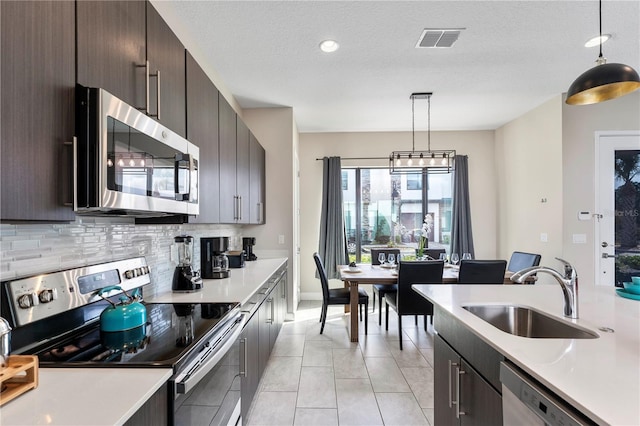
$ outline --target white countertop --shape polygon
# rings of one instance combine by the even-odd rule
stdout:
[[[172,375],[172,370],[168,368],[39,368],[39,384],[37,388],[29,391],[3,406],[0,410],[0,425],[118,425],[123,423],[137,411]],[[229,278],[216,280],[204,280],[202,291],[190,293],[175,293],[169,292],[144,300],[150,303],[200,303],[233,302],[245,303],[287,259],[277,258],[246,262],[244,268],[232,269]]]
[[[161,386],[165,386],[173,371],[167,368],[129,369],[95,368],[40,368],[38,388],[29,391],[6,404],[0,410],[0,425],[121,425],[139,409]]]
[[[600,424],[623,425],[640,425],[640,302],[619,297],[613,288],[581,288],[579,294],[579,319],[571,320],[563,317],[563,299],[559,285],[517,285],[507,286],[485,285],[415,285],[415,289],[431,301],[452,314],[466,326],[494,348],[590,418]],[[563,320],[577,324],[597,333],[600,337],[596,339],[536,339],[514,336],[497,329],[464,309],[461,305],[476,304],[502,304],[507,303],[536,308]],[[598,330],[601,326],[613,329],[615,333],[606,333]]]
[[[276,258],[272,259],[263,259],[245,262],[245,267],[230,269],[230,278],[220,279],[203,279],[203,289],[195,292],[183,293],[166,292],[144,300],[150,303],[200,303],[233,302],[246,303],[255,292],[269,279],[272,274],[286,262],[288,258]]]

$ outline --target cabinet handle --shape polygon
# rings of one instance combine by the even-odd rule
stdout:
[[[274,311],[273,313],[274,306],[272,302],[273,302],[273,298],[269,298],[268,300],[267,298],[267,303],[271,303],[271,318],[267,319],[266,322],[268,324],[272,324],[273,322],[273,317]]]
[[[247,369],[248,371],[247,362],[247,339],[245,338],[241,338],[239,342],[242,345],[240,353],[242,360],[240,363],[243,367],[243,370],[240,371],[239,374],[241,377],[247,377]]]
[[[448,400],[449,408],[452,408],[453,403],[452,392],[452,374],[451,376],[452,370],[452,366],[457,365],[456,363],[452,363],[452,362],[449,358],[448,363]]]
[[[238,220],[242,220],[242,196],[238,196]]]
[[[456,399],[455,403],[456,407],[456,418],[459,419],[461,415],[465,415],[467,413],[460,411],[460,393],[461,395],[460,388],[460,378],[462,374],[465,374],[465,371],[460,369],[459,365],[455,364],[456,366]]]
[[[64,142],[63,144],[66,146],[71,146],[72,150],[72,170],[71,201],[63,201],[64,206],[70,206],[76,209],[75,200],[76,202],[77,180],[77,138],[78,137],[74,136],[71,142]]]
[[[156,107],[157,107],[155,116],[159,122],[161,119],[161,103],[160,99],[161,95],[160,71],[161,70],[157,70],[155,75],[156,79],[156,88],[157,94],[156,101]]]

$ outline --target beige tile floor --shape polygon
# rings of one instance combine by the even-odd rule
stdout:
[[[433,425],[433,344],[434,332],[431,325],[424,332],[422,317],[418,321],[418,327],[410,317],[404,317],[402,337],[404,351],[399,350],[397,319],[394,311],[390,311],[389,331],[384,328],[384,311],[382,326],[378,326],[378,311],[369,310],[369,333],[364,335],[364,322],[360,323],[359,343],[351,343],[348,334],[348,317],[341,306],[330,307],[323,335],[319,334],[320,301],[301,301],[294,321],[285,323],[275,345],[255,398],[246,424],[251,425],[429,425]]]

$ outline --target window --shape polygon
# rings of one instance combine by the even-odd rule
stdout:
[[[342,170],[343,186],[343,208],[350,261],[362,262],[366,263],[370,262],[370,248],[392,246],[399,247],[405,259],[415,257],[415,250],[418,246],[422,225],[426,214],[430,215],[434,225],[428,236],[428,246],[434,248],[449,248],[451,227],[451,214],[452,174],[440,174],[390,175],[387,168],[346,168]]]

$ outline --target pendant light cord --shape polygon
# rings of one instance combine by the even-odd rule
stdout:
[[[430,144],[431,140],[431,134],[430,117],[431,113],[430,115],[431,104],[430,101],[431,97],[429,94],[428,99],[428,144],[428,151],[431,152],[431,148]]]
[[[602,46],[603,42],[602,37],[602,0],[599,0],[599,30],[600,34],[599,45],[599,60],[603,59]]]
[[[415,96],[411,95],[412,103],[412,152],[416,151],[415,150]]]

